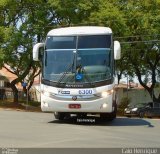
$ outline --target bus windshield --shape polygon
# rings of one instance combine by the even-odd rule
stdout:
[[[65,73],[65,75],[62,80],[61,82],[66,83],[71,83],[80,82],[84,83],[93,82],[98,82],[106,80],[111,79],[112,75],[111,50],[111,35],[96,35],[92,36],[91,35],[87,36],[49,36],[46,41],[46,47],[44,56],[43,69],[43,79],[44,79],[55,82],[59,82],[59,81]],[[77,80],[76,76],[77,74],[81,74],[82,78]]]

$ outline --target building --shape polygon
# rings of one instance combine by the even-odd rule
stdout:
[[[13,93],[11,88],[10,87],[10,82],[11,82],[18,77],[14,74],[13,74],[7,70],[7,69],[3,67],[4,68],[0,69],[0,99],[4,99],[13,98]],[[38,75],[34,80],[34,82],[32,87],[29,92],[31,97],[31,99],[38,101],[40,101],[40,78]],[[23,88],[21,83],[18,83],[16,86],[19,92],[19,98],[25,99],[26,96],[25,95],[23,91]]]
[[[7,94],[9,97],[11,95],[11,91],[12,91],[10,87],[10,83],[9,79],[0,72],[0,100],[3,100],[7,98]]]

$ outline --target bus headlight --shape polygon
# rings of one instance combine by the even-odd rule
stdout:
[[[113,94],[114,90],[113,89],[111,90],[105,91],[101,93],[101,97],[105,98],[109,95]]]

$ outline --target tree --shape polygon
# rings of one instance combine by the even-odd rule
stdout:
[[[160,2],[157,0],[152,1],[146,0],[142,0],[144,1],[120,1],[126,4],[125,7],[120,6],[122,7],[121,8],[124,12],[126,16],[129,20],[127,20],[126,24],[130,32],[131,37],[126,38],[126,43],[128,43],[129,47],[125,48],[122,49],[127,50],[128,50],[128,54],[125,55],[128,59],[128,63],[138,78],[138,79],[140,83],[149,93],[153,101],[160,102],[160,97],[156,98],[155,94],[154,93],[154,89],[157,83],[156,76],[158,76],[158,70],[160,66],[160,48],[159,35],[156,34],[158,34],[160,30],[159,26],[160,16]]]
[[[99,10],[99,0],[65,0],[66,1],[60,0],[49,0],[49,3],[52,7],[54,11],[55,18],[54,23],[57,27],[62,26],[68,26],[81,25],[85,25],[90,23],[88,22],[87,21],[93,11]]]
[[[0,52],[2,61],[1,62],[1,66],[5,67],[8,71],[16,75],[17,77],[15,80],[11,81],[10,85],[13,91],[14,95],[14,102],[18,104],[18,90],[16,86],[17,83],[21,82],[21,83],[25,80],[27,76],[30,78],[28,89],[28,91],[33,83],[34,77],[38,75],[40,70],[39,68],[40,64],[32,61],[32,47],[34,42],[41,41],[46,32],[44,29],[45,22],[46,18],[45,18],[48,14],[44,11],[40,11],[47,2],[41,2],[40,0],[28,1],[12,1],[4,0],[0,2],[1,12],[0,27],[1,25],[0,33],[4,34],[2,35],[1,48]],[[7,31],[8,33],[3,33],[3,32],[3,30]],[[47,10],[48,12],[48,7]],[[42,21],[41,19],[42,16]],[[7,64],[8,66],[5,65]]]
[[[65,3],[65,5],[70,6],[67,10],[63,9],[63,1],[53,1],[52,7],[49,6],[52,4],[46,1],[36,0],[16,0],[12,1],[4,0],[0,2],[1,13],[0,26],[2,26],[1,34],[5,30],[9,29],[9,33],[4,33],[5,37],[3,35],[1,45],[1,53],[0,51],[2,61],[1,62],[1,66],[5,67],[9,71],[18,77],[10,83],[12,89],[14,94],[14,102],[18,104],[18,90],[16,86],[17,83],[22,82],[28,78],[30,82],[29,88],[30,88],[36,75],[37,70],[39,74],[39,68],[40,64],[32,61],[32,47],[34,43],[43,41],[44,37],[49,30],[54,27],[61,25],[67,25],[71,23],[77,23],[81,21],[75,17],[79,16],[82,20],[85,15],[87,18],[87,12],[85,8],[81,11],[84,3],[80,2],[78,10],[77,7],[77,2],[67,1],[71,3]],[[5,66],[6,63],[10,67]],[[76,16],[73,15],[76,11]],[[90,10],[93,9],[89,7]],[[26,89],[23,90],[27,91]],[[87,7],[87,5],[84,6]]]
[[[10,36],[9,42],[7,39],[7,46],[4,46],[3,49],[4,56],[3,60],[4,64],[3,67],[5,67],[8,71],[17,76],[17,78],[11,81],[10,84],[11,87],[13,91],[14,97],[14,102],[17,103],[18,103],[18,90],[16,86],[16,83],[17,85],[20,81],[22,83],[31,70],[33,69],[32,73],[32,77],[38,69],[38,67],[34,67],[37,65],[38,66],[35,62],[32,61],[32,52],[31,54],[32,48],[32,42],[28,42],[29,40],[24,37],[20,35],[23,33],[17,32],[14,30]],[[22,48],[22,52],[20,51],[20,47]],[[7,63],[7,67],[6,65]]]
[[[5,0],[0,0],[0,43],[1,47],[0,52],[1,67],[6,63],[11,67],[8,70],[17,75],[17,79],[11,82],[11,86],[15,94],[15,102],[17,102],[17,94],[16,83],[25,81],[27,75],[32,76],[32,80],[35,76],[35,72],[39,71],[40,64],[32,61],[32,47],[34,43],[44,41],[44,38],[49,30],[56,27],[78,25],[95,25],[112,27],[114,39],[118,39],[123,42],[122,49],[122,60],[117,63],[120,74],[125,73],[137,76],[141,85],[147,90],[152,97],[154,101],[158,101],[160,98],[156,98],[154,94],[154,88],[157,82],[156,77],[158,75],[160,68],[160,50],[159,52],[160,45],[158,41],[149,41],[151,40],[160,39],[158,34],[160,30],[159,21],[160,23],[160,4],[159,0],[150,1],[150,0],[135,1],[119,0],[110,0],[106,1],[100,0],[48,0],[15,0],[11,1]],[[152,85],[146,85],[150,80]],[[146,80],[143,80],[143,76],[146,76]]]
[[[99,1],[99,10],[94,12],[94,11],[90,14],[89,21],[91,21],[95,24],[100,25],[104,25],[112,28],[114,33],[114,37],[118,39],[122,42],[122,58],[117,64],[119,72],[118,76],[120,81],[121,74],[127,73],[130,77],[136,75],[140,83],[149,93],[154,102],[155,101],[160,102],[160,97],[156,98],[154,91],[157,82],[156,77],[160,74],[158,74],[160,66],[160,56],[159,41],[154,41],[160,39],[158,34],[160,30],[159,22],[160,18],[160,1],[158,0],[151,1],[149,0],[136,1],[116,0],[110,0],[106,2],[103,1]]]

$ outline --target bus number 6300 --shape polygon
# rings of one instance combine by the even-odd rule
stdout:
[[[91,90],[85,89],[87,90],[79,90],[79,94],[82,95],[91,95],[92,94],[92,90]]]

